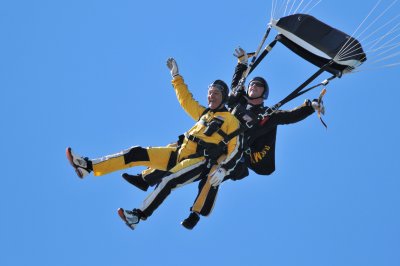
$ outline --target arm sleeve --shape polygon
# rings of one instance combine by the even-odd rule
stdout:
[[[179,102],[182,107],[190,117],[191,117],[195,120],[198,121],[206,108],[201,105],[195,100],[194,100],[193,96],[189,91],[187,86],[184,82],[183,78],[179,75],[172,80],[172,84],[175,90],[176,95]]]
[[[239,63],[235,66],[235,71],[232,78],[231,87],[231,91],[232,91],[229,96],[227,103],[227,106],[231,109],[235,107],[238,103],[242,103],[245,104],[247,100],[243,97],[245,94],[245,92],[243,88],[239,89],[238,87],[237,89],[238,84],[247,68],[247,65]]]
[[[233,75],[231,85],[231,89],[234,89],[236,87],[243,76],[244,73],[247,69],[247,65],[239,63],[238,63],[235,68],[235,71]]]
[[[309,116],[314,113],[314,109],[310,106],[309,106],[305,104],[302,105],[289,111],[287,111],[279,110],[272,115],[271,116],[267,124],[266,125],[270,126],[290,124],[296,123],[303,120]]]

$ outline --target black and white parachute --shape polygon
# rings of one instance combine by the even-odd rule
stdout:
[[[400,47],[399,35],[400,27],[400,14],[394,14],[393,18],[387,19],[386,15],[394,11],[400,13],[394,7],[399,0],[395,0],[382,8],[383,0],[379,0],[353,34],[348,34],[323,22],[315,17],[308,14],[321,0],[300,1],[292,0],[279,1],[280,7],[277,0],[272,0],[272,7],[271,18],[264,36],[253,57],[245,77],[253,71],[257,66],[274,47],[279,42],[301,57],[320,69],[284,99],[271,108],[270,112],[279,108],[287,102],[318,86],[324,86],[334,79],[350,73],[359,72],[368,60],[369,65],[379,68],[400,65],[400,62],[391,62],[385,65],[376,65],[394,58],[400,54],[396,49]],[[334,75],[319,84],[308,89],[304,88],[324,72]],[[274,40],[261,50],[272,29],[278,31]],[[283,16],[275,17],[280,10]],[[373,20],[368,25],[368,19]],[[373,17],[375,13],[379,14]]]
[[[352,73],[364,70],[365,66],[371,69],[375,69],[400,65],[400,5],[399,0],[376,0],[375,4],[365,18],[351,35],[328,25],[309,14],[314,7],[323,0],[283,0],[285,1],[272,0],[271,18],[268,27],[277,30],[279,34],[278,41],[303,58],[319,67],[333,59],[333,65],[327,69],[330,73],[345,74]],[[364,64],[367,59],[368,54],[368,63]]]
[[[344,72],[350,72],[366,61],[366,56],[359,41],[343,32],[332,27],[307,14],[296,14],[284,17],[278,20],[273,20],[271,26],[277,30],[280,34],[275,38],[292,51],[308,61],[321,68],[330,62],[326,67],[326,71],[336,75],[340,75]],[[346,50],[345,48],[347,44],[352,49]]]

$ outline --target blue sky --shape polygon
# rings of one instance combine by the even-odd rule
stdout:
[[[277,170],[272,176],[258,176],[253,173],[243,181],[223,183],[212,215],[202,219],[194,231],[188,231],[179,224],[186,217],[197,190],[196,184],[176,190],[148,221],[141,223],[135,231],[130,231],[121,221],[116,212],[118,207],[131,208],[139,206],[147,194],[132,187],[121,178],[121,172],[79,180],[65,158],[65,148],[70,145],[77,152],[92,158],[116,152],[134,145],[159,146],[175,141],[176,137],[192,126],[193,122],[180,107],[170,84],[171,79],[165,64],[167,58],[173,56],[177,61],[181,72],[194,95],[202,104],[206,104],[206,86],[217,78],[230,81],[236,61],[232,54],[238,44],[250,51],[255,50],[270,18],[271,1],[216,1],[206,0],[193,3],[179,0],[163,1],[32,1],[17,0],[0,2],[0,85],[2,94],[0,108],[2,129],[0,141],[2,169],[0,191],[0,265],[218,265],[342,265],[400,265],[399,164],[398,83],[399,67],[368,71],[346,76],[329,84],[325,99],[328,130],[324,129],[315,115],[296,125],[279,127],[276,152]],[[317,69],[278,44],[253,75],[263,75],[269,81],[270,95],[267,104],[275,104]],[[352,34],[377,1],[341,1],[322,1],[310,13],[331,25]],[[286,110],[300,105],[305,98],[317,98],[318,90],[285,105]],[[396,3],[388,13],[399,14],[400,6]],[[383,1],[380,8],[389,6],[390,1]],[[143,168],[129,169],[134,174]],[[383,21],[393,17],[385,14]]]

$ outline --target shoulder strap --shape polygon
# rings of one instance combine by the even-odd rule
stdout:
[[[209,112],[210,110],[210,108],[206,108],[200,116],[198,120],[200,120],[202,116]]]

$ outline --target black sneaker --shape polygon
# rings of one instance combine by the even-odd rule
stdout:
[[[185,227],[186,229],[191,230],[194,228],[200,219],[200,217],[197,213],[193,212],[191,212],[188,218],[181,222],[181,225]]]
[[[125,173],[121,175],[126,181],[138,188],[144,191],[147,191],[149,187],[149,184],[144,180],[143,179],[141,174],[135,175],[130,175],[126,173]]]

